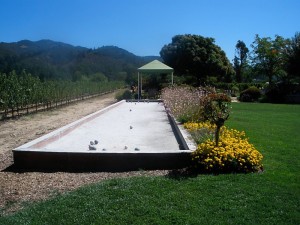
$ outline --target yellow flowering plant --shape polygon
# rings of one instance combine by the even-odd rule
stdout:
[[[244,131],[239,131],[232,129],[227,129],[224,125],[220,131],[220,139],[217,147],[213,137],[216,125],[207,122],[201,123],[187,123],[184,125],[186,129],[190,131],[192,134],[198,131],[198,135],[202,133],[204,138],[196,140],[198,145],[196,150],[192,154],[192,158],[195,168],[205,172],[221,173],[230,172],[253,172],[262,170],[263,168],[262,162],[263,156],[253,145],[249,143]],[[211,134],[211,136],[206,136],[207,132]]]

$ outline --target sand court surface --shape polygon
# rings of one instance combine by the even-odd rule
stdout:
[[[13,150],[15,164],[20,167],[24,166],[37,167],[43,166],[43,160],[46,165],[50,165],[62,167],[62,164],[70,164],[72,168],[79,163],[81,168],[89,165],[89,161],[96,167],[104,168],[104,164],[108,162],[120,164],[122,158],[127,162],[122,162],[128,168],[128,164],[141,160],[149,163],[156,164],[156,159],[160,158],[161,164],[172,165],[172,159],[177,159],[174,161],[180,161],[180,153],[190,153],[193,148],[183,146],[190,146],[188,135],[184,130],[176,128],[176,124],[172,123],[161,101],[149,102],[150,101],[138,102],[131,102],[121,101],[76,121],[39,138],[23,145]],[[139,162],[137,166],[143,168],[143,165]],[[110,169],[114,165],[107,165]]]
[[[48,150],[63,149],[67,151],[85,151],[89,150],[90,141],[98,143],[93,145],[97,151],[122,152],[139,151],[147,152],[163,150],[179,150],[179,146],[170,125],[162,103],[129,103],[123,102],[117,106],[102,114],[90,121],[83,124],[64,137],[46,146],[45,149]]]
[[[180,146],[176,139],[168,118],[164,107],[161,102],[128,102],[122,101],[88,116],[82,119],[55,131],[36,140],[19,147],[18,149],[37,150],[44,151],[81,152],[121,152],[140,151],[144,152],[163,151],[169,151],[180,150]],[[95,150],[90,150],[89,146],[95,147]]]

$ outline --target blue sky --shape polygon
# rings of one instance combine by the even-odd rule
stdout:
[[[176,0],[0,0],[0,42],[13,42],[25,39],[36,41],[42,39],[49,39],[90,48],[95,48],[107,45],[114,45],[125,49],[137,55],[143,56],[150,55],[158,55],[163,46],[171,42],[172,37],[178,34],[195,34],[214,38],[216,43],[225,51],[230,61],[234,56],[235,46],[238,40],[244,41],[249,48],[257,33],[262,37],[273,37],[277,34],[287,38],[293,37],[296,32],[300,32],[300,0]]]

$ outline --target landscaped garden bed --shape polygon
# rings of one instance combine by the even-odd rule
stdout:
[[[197,144],[197,149],[192,154],[192,160],[191,169],[201,173],[206,173],[255,172],[263,170],[262,160],[263,156],[249,141],[244,131],[240,131],[232,129],[228,129],[224,126],[225,122],[230,116],[230,99],[226,94],[218,93],[212,88],[173,87],[169,88],[165,88],[162,93],[162,97],[171,114],[184,124],[185,128],[190,131]]]

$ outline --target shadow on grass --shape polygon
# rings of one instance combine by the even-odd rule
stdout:
[[[166,176],[165,174],[165,177],[170,179],[181,180],[190,178],[194,178],[200,175],[205,175],[216,176],[224,174],[251,174],[255,173],[259,174],[264,173],[264,169],[262,167],[257,171],[251,171],[247,172],[243,171],[231,171],[233,170],[225,171],[207,171],[199,169],[195,169],[194,167],[186,167],[186,168],[170,170]]]
[[[165,175],[166,178],[178,180],[186,179],[196,177],[200,174],[195,171],[195,170],[189,167],[186,167],[186,168],[170,170],[167,175]]]

